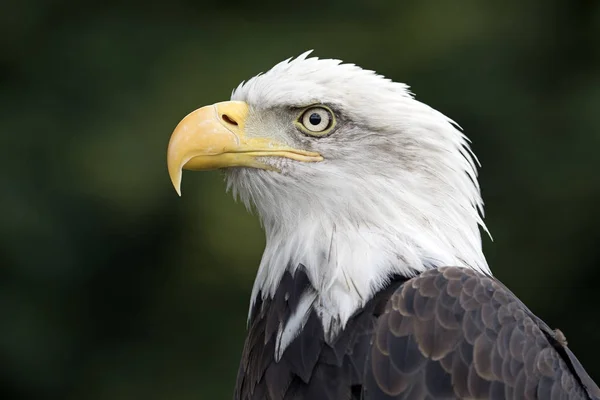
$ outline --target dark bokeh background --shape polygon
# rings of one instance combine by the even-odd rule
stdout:
[[[167,176],[165,155],[169,134],[180,119],[195,107],[229,98],[232,87],[279,61],[314,47],[318,56],[345,59],[410,84],[419,98],[444,112],[464,127],[483,166],[481,180],[493,242],[486,238],[484,245],[493,271],[542,318],[565,333],[571,347],[594,378],[600,379],[599,327],[600,214],[600,1],[383,1],[279,2],[192,2],[99,2],[15,0],[0,11],[0,211],[0,386],[12,398],[111,399],[230,399],[244,334],[249,293],[264,242],[258,221],[226,194],[220,173],[185,174],[182,199],[177,197]]]

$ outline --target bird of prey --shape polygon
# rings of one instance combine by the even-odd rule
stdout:
[[[275,65],[271,70],[237,86],[230,100],[203,107],[187,115],[176,127],[168,145],[168,172],[179,194],[183,170],[225,169],[228,190],[259,215],[266,234],[266,245],[251,294],[248,328],[234,394],[235,399],[339,399],[600,399],[600,391],[567,346],[562,334],[549,328],[493,275],[482,252],[480,228],[485,228],[475,160],[467,140],[452,120],[414,98],[406,86],[349,63],[309,57],[309,52]]]

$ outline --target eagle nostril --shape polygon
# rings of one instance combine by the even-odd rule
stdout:
[[[220,117],[227,123],[236,126],[238,126],[238,123],[233,119],[226,114],[224,114]]]

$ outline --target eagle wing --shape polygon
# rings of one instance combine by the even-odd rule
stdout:
[[[466,268],[446,267],[428,271],[408,281],[398,288],[390,298],[383,315],[378,319],[364,377],[363,398],[371,400],[386,399],[600,399],[600,391],[567,347],[563,337],[551,330],[505,287],[493,278]]]

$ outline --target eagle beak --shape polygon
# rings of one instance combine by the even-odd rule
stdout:
[[[245,102],[235,101],[228,101],[200,108],[187,115],[176,127],[170,139],[167,152],[167,162],[170,178],[178,194],[181,195],[181,188],[182,169],[193,170],[208,170],[231,167],[250,167],[271,170],[276,169],[262,162],[257,158],[269,156],[284,157],[299,161],[309,162],[322,161],[322,157],[318,153],[295,149],[268,138],[247,137],[245,133],[246,120],[249,113],[249,107]]]

